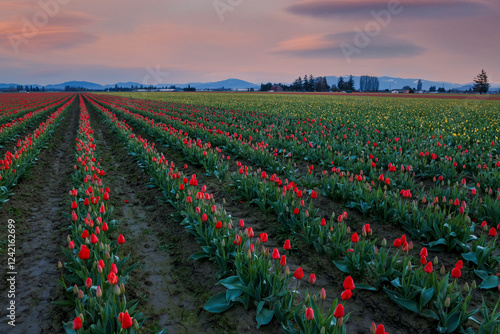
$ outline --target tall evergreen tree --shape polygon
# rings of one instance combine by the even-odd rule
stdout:
[[[423,90],[422,89],[422,81],[423,80],[419,79],[417,85],[417,91]]]
[[[352,75],[350,75],[350,77],[347,83],[347,90],[353,91],[355,90],[354,85],[354,80]]]
[[[322,80],[322,87],[324,91],[329,91],[330,89],[329,85],[328,85],[326,77],[323,77]]]
[[[473,80],[474,84],[473,88],[475,92],[479,92],[480,94],[488,92],[490,85],[488,82],[488,78],[485,71],[484,72],[484,68],[479,75]]]
[[[339,77],[337,86],[340,91],[341,91],[345,89],[345,83],[343,77],[341,77],[343,76]]]

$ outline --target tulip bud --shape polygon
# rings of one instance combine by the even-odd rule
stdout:
[[[121,294],[124,294],[125,292],[125,287],[123,281],[120,285],[120,290]]]
[[[324,288],[322,288],[320,292],[320,298],[321,300],[325,300],[326,298],[326,292]]]
[[[374,255],[378,255],[379,254],[379,250],[377,246],[375,246],[374,249]]]
[[[470,290],[470,288],[467,282],[464,284],[464,288],[463,288],[466,293],[468,293]]]
[[[376,325],[373,321],[370,328],[370,333],[373,334],[375,334],[376,330]]]
[[[337,320],[337,325],[338,327],[342,327],[343,325],[343,317],[342,317],[338,319]]]
[[[109,251],[106,251],[105,256],[105,257],[108,261],[110,259],[110,255]]]
[[[384,237],[381,243],[381,246],[384,247],[388,246],[387,245],[387,241]]]
[[[80,313],[79,316],[82,322],[84,322],[84,317],[82,313]]]
[[[325,334],[326,332],[325,327],[323,326],[320,331],[320,334]]]
[[[435,258],[433,259],[433,263],[436,267],[438,264],[438,258],[436,255]]]
[[[288,266],[286,266],[285,270],[285,274],[286,276],[290,275],[290,270]]]
[[[475,280],[473,280],[471,286],[472,289],[476,289],[477,288],[477,284]]]
[[[82,290],[79,290],[78,293],[78,297],[79,299],[83,299],[84,298],[84,294]]]
[[[78,286],[75,284],[73,287],[73,291],[75,295],[77,295],[79,291]]]
[[[62,268],[62,266],[63,266],[61,261],[59,261],[58,264],[58,268]]]
[[[121,293],[120,286],[119,288],[118,284],[115,284],[114,287],[114,294],[115,294],[119,296]]]
[[[133,324],[134,328],[136,331],[139,330],[139,325],[136,319],[133,319]]]
[[[440,273],[441,275],[445,275],[446,271],[445,272],[445,268],[443,264],[440,269]]]
[[[99,298],[102,296],[102,291],[100,286],[97,286],[96,293],[96,297]]]
[[[308,293],[305,298],[304,304],[307,305],[311,304],[310,303],[311,298],[309,293]]]
[[[450,297],[447,297],[445,301],[445,304],[444,304],[446,308],[450,307],[451,302]]]

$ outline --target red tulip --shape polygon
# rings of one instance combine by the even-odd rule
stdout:
[[[68,245],[69,250],[70,249],[74,249],[75,245],[74,241],[70,241]]]
[[[295,208],[293,212],[293,214],[298,215],[299,213],[299,208]]]
[[[375,332],[375,334],[388,334],[385,331],[384,325],[380,324],[379,324],[376,329]]]
[[[202,221],[205,222],[208,220],[208,217],[204,212],[202,216]]]
[[[462,260],[458,260],[455,266],[456,267],[459,269],[463,269],[463,262]]]
[[[495,228],[493,227],[489,230],[489,234],[491,237],[495,237],[497,234],[497,232]]]
[[[432,273],[433,269],[432,262],[428,262],[424,269],[425,272],[428,273]]]
[[[92,234],[90,240],[91,243],[94,244],[95,244],[99,241],[96,235],[94,234]]]
[[[118,238],[118,244],[121,244],[125,243],[125,239],[123,235],[121,233]]]
[[[303,269],[300,267],[296,269],[293,275],[293,277],[299,280],[302,279],[304,274],[303,273]]]
[[[116,264],[114,263],[112,263],[110,268],[110,272],[115,273],[113,274],[118,274],[118,270]]]
[[[315,284],[316,280],[316,277],[314,273],[311,273],[309,277],[309,282],[311,285]]]
[[[393,246],[397,248],[399,248],[401,245],[401,240],[399,239],[395,239],[393,243]]]
[[[84,239],[88,238],[89,237],[89,233],[88,230],[84,230],[82,233],[81,238]]]
[[[79,253],[78,256],[80,259],[85,260],[89,259],[90,255],[90,251],[87,247],[86,245],[81,245],[81,248]]]
[[[317,199],[317,192],[313,190],[311,193],[311,198],[315,199],[316,197]]]
[[[283,245],[284,250],[290,250],[291,248],[291,244],[289,239],[287,239],[286,241],[285,239],[284,247]]]
[[[247,235],[250,239],[254,237],[254,233],[252,227],[249,227],[247,230]]]
[[[89,289],[92,287],[92,280],[91,278],[87,278],[85,284],[86,288]]]
[[[272,258],[273,260],[277,260],[280,259],[280,255],[278,249],[276,248],[275,247],[272,253]]]
[[[259,236],[261,242],[264,243],[268,241],[268,237],[267,233],[263,232],[265,233],[261,233]]]
[[[118,278],[115,273],[111,272],[108,276],[108,283],[112,285],[117,284],[118,282]]]
[[[73,209],[77,209],[78,206],[77,205],[76,201],[73,201],[72,204],[71,208]]]
[[[461,270],[459,268],[455,267],[456,268],[453,268],[451,272],[451,276],[454,278],[460,278],[461,276]]]
[[[357,243],[359,241],[359,237],[357,233],[355,232],[354,232],[351,237],[351,241],[354,243]]]
[[[426,265],[427,264],[427,260],[425,256],[421,256],[420,258],[420,262],[422,265]]]
[[[283,268],[286,264],[286,256],[284,255],[282,255],[280,260],[280,264]]]
[[[221,229],[223,226],[221,221],[220,220],[218,221],[217,222],[215,226],[216,229]]]
[[[344,308],[342,304],[338,304],[334,312],[334,316],[337,318],[341,318],[344,317]]]
[[[121,320],[122,325],[122,329],[127,329],[131,327],[132,327],[133,323],[132,319],[129,314],[128,312],[125,312],[122,317],[122,322]]]
[[[104,269],[105,265],[104,261],[102,259],[98,261],[98,266],[102,268],[100,269]]]
[[[235,244],[233,245],[240,245],[241,243],[241,237],[238,235],[236,235],[235,239],[233,243]]]
[[[102,226],[102,230],[104,231],[108,231],[108,229],[109,229],[107,224],[105,221]]]
[[[312,308],[310,306],[308,309],[307,307],[306,314],[306,318],[309,322],[310,321],[314,319],[314,312]]]
[[[344,280],[343,287],[345,289],[353,290],[355,287],[353,280],[351,276],[349,276]]]
[[[344,300],[349,300],[352,296],[353,294],[351,290],[349,289],[347,289],[343,291],[341,295],[341,299]]]
[[[320,224],[322,226],[326,226],[326,222],[325,218],[322,218]]]
[[[77,330],[81,329],[83,325],[82,322],[81,318],[80,317],[76,317],[73,322],[73,330]]]

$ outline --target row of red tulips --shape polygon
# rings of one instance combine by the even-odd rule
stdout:
[[[74,101],[74,95],[71,99],[61,106],[55,111],[31,133],[18,141],[15,152],[13,153],[9,151],[6,152],[3,160],[0,160],[0,207],[7,201],[12,194],[11,192],[16,185],[19,179],[24,176],[27,172],[34,164],[38,155],[50,138],[53,132],[61,122],[64,114],[67,112],[70,106]]]
[[[3,119],[4,123],[0,125],[0,145],[1,145],[13,139],[16,135],[20,133],[25,129],[35,124],[44,117],[69,100],[69,96],[68,98],[45,104],[41,107],[23,114],[24,115],[15,115],[19,116],[8,121]]]
[[[130,254],[121,258],[118,256],[120,245],[125,243],[125,237],[116,231],[116,221],[112,219],[113,208],[109,203],[111,191],[103,182],[106,173],[100,164],[88,112],[82,97],[79,96],[80,120],[75,152],[77,157],[74,166],[73,187],[69,192],[71,211],[71,224],[67,247],[62,247],[67,259],[64,264],[60,263],[62,279],[60,283],[65,287],[67,299],[57,303],[75,307],[73,321],[63,325],[67,333],[136,333],[141,327],[146,318],[136,310],[137,301],[127,301],[125,291],[130,273],[135,266],[127,264]]]
[[[0,94],[0,122],[8,121],[13,117],[18,117],[27,112],[33,111],[47,104],[54,103],[67,97],[71,94],[65,93],[49,93],[45,94],[32,94],[28,95],[10,94]]]

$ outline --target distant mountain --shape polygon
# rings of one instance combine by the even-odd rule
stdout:
[[[119,82],[115,84],[104,85],[103,88],[106,89],[113,88],[116,86],[124,88],[130,88],[133,86],[141,86],[141,84],[136,82]]]
[[[0,83],[0,89],[8,89],[12,87],[14,87],[14,88],[18,86],[18,84],[12,83],[8,84]],[[44,86],[38,85],[34,84],[36,85],[31,85],[33,88],[36,87],[42,88]],[[23,87],[25,86],[24,84]],[[29,84],[28,86],[30,86]]]
[[[84,81],[68,81],[70,82],[59,83],[61,84],[46,85],[45,88],[47,90],[64,90],[66,86],[75,87],[80,87],[88,89],[97,90],[103,90],[104,86],[95,83]]]
[[[417,88],[418,80],[420,79],[406,78],[391,77],[385,76],[381,76],[379,79],[379,90],[394,89],[402,89],[404,86],[408,86],[412,88]],[[422,90],[428,90],[432,86],[436,86],[436,88],[444,87],[446,90],[451,89],[459,89],[464,86],[464,84],[460,84],[448,82],[443,82],[433,81],[422,79]],[[336,85],[338,81],[339,76],[327,76],[327,81],[329,85],[335,84]],[[355,83],[355,87],[359,89],[360,76],[353,76]],[[349,75],[345,75],[347,76],[343,76],[345,82],[349,79]]]
[[[167,83],[153,85],[156,87],[168,87],[173,85],[180,88],[188,87],[189,86],[198,89],[217,89],[223,87],[227,89],[237,89],[260,88],[260,85],[238,79],[233,78],[220,81],[203,83],[199,82],[180,84]],[[144,86],[150,86],[147,84],[143,84],[136,82],[120,82],[113,84],[103,85],[85,81],[71,81],[58,84],[45,85],[45,90],[65,90],[65,87],[80,87],[92,90],[103,90],[115,88],[115,86],[125,88],[130,88],[133,86],[137,87]],[[0,89],[7,89],[11,87],[15,87],[19,84],[0,84]],[[35,86],[43,87],[38,85],[32,85]]]
[[[230,89],[250,89],[248,88],[260,89],[260,85],[255,84],[250,82],[234,78],[230,78],[222,81],[210,82],[203,83],[199,82],[194,82],[182,84],[178,84],[168,83],[155,85],[155,87],[166,87],[175,86],[179,88],[184,88],[188,86],[198,89],[217,89],[221,88]],[[71,81],[58,84],[46,85],[44,90],[56,90],[63,91],[66,86],[75,87],[81,87],[92,90],[102,90],[111,89],[116,86],[126,88],[145,86],[150,86],[136,82],[120,82],[113,84],[103,85],[85,81]],[[413,88],[417,88],[418,79],[414,79],[394,77],[379,76],[380,90],[391,89],[400,89],[405,86],[409,86]],[[428,90],[432,86],[436,86],[436,88],[444,87],[446,90],[451,89],[456,89],[461,91],[465,91],[472,87],[473,83],[460,84],[448,82],[439,82],[422,79],[422,90]],[[326,76],[329,85],[337,84],[339,76]],[[8,84],[0,83],[0,89],[6,90],[12,87],[17,87],[19,84],[12,83]],[[495,92],[500,89],[500,83],[492,83],[490,89]],[[355,88],[359,89],[360,76],[353,76],[355,83]],[[345,75],[343,80],[347,81],[350,75]],[[38,85],[32,85],[32,87],[37,87],[41,88],[44,86]]]
[[[260,90],[260,85],[259,85],[238,79],[230,78],[232,79],[227,79],[222,81],[203,83],[190,83],[191,87],[199,89],[215,89],[224,87],[225,88],[238,89],[259,88]]]

